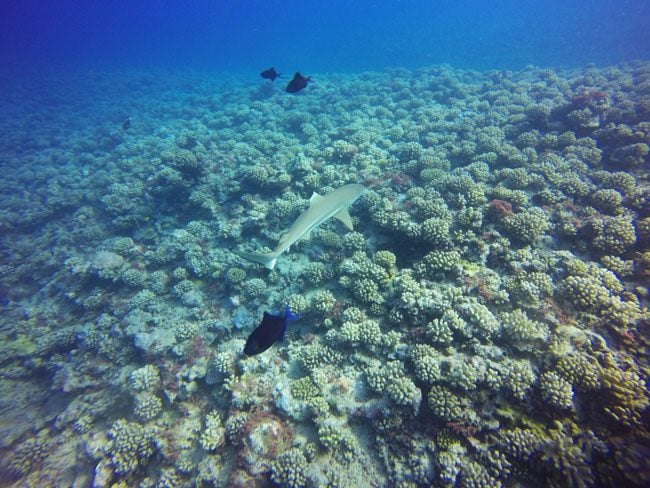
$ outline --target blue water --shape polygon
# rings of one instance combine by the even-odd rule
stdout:
[[[47,2],[40,0],[14,1],[3,1],[0,10],[0,63],[46,65],[110,64],[119,66],[150,65],[207,67],[240,72],[258,71],[262,66],[275,65],[279,70],[312,72],[373,70],[396,66],[410,68],[443,63],[474,69],[499,68],[515,69],[530,64],[541,66],[576,66],[592,63],[602,65],[646,57],[650,49],[650,36],[647,25],[650,14],[650,3],[646,0],[584,0],[580,1],[492,0],[455,1],[407,0],[318,1],[304,0],[248,0],[235,2],[199,0],[190,2],[151,0],[132,1],[112,0],[97,2],[66,0]]]

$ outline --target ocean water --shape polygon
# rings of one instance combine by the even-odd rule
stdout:
[[[537,2],[311,1],[164,2],[3,2],[0,17],[0,487],[190,487],[649,486],[648,348],[650,253],[650,44],[646,26],[650,8],[647,1]],[[273,82],[259,75],[272,65],[282,75]],[[297,70],[309,80],[288,93]]]
[[[606,65],[633,59],[646,59],[650,47],[647,20],[650,16],[650,5],[644,0],[540,1],[525,0],[461,1],[444,0],[432,2],[419,0],[356,1],[246,0],[234,6],[229,2],[199,0],[189,3],[166,0],[79,2],[72,0],[45,3],[36,0],[3,3],[0,12],[0,59],[5,62],[35,65],[40,67],[109,64],[117,68],[150,65],[184,68],[213,69],[242,73],[256,73],[268,64],[276,64],[280,70],[355,73],[392,67],[414,68],[445,63],[468,69],[517,69],[527,65],[576,67],[591,63]]]

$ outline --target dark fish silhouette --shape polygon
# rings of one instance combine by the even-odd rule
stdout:
[[[252,332],[248,338],[244,349],[244,353],[249,356],[260,354],[268,349],[276,342],[283,339],[285,333],[289,322],[301,318],[298,314],[293,314],[287,304],[282,315],[274,315],[264,312],[263,318],[259,326]]]
[[[274,67],[270,68],[265,70],[260,73],[261,77],[266,78],[264,79],[269,79],[273,81],[278,77],[281,75],[275,71]]]
[[[311,81],[311,77],[306,77],[302,76],[299,72],[296,72],[292,80],[287,84],[286,91],[290,93],[296,93],[306,87],[309,81]]]
[[[128,117],[123,122],[122,126],[123,130],[128,130],[130,127],[131,123],[131,119],[132,118]]]

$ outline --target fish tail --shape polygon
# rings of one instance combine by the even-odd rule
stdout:
[[[278,256],[278,254],[274,252],[268,253],[258,254],[252,253],[236,250],[231,251],[240,257],[249,261],[255,262],[261,264],[267,268],[271,270],[275,267]]]

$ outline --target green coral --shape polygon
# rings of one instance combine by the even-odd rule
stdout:
[[[437,432],[435,438],[436,446],[441,450],[448,450],[454,446],[459,445],[461,440],[459,436],[451,430],[447,428],[443,428]]]
[[[199,334],[199,326],[192,322],[188,322],[184,321],[174,325],[174,336],[178,342],[182,342],[186,341],[195,337]]]
[[[137,391],[150,391],[158,388],[160,381],[160,376],[158,370],[155,366],[149,364],[132,372],[129,377],[129,383],[132,388]]]
[[[352,434],[343,426],[331,424],[320,425],[318,429],[318,435],[319,441],[327,450],[335,450],[345,458],[350,458],[354,452],[356,443]]]
[[[159,295],[164,294],[167,290],[167,286],[169,282],[169,279],[165,271],[158,270],[151,273],[150,278],[150,289],[155,293]]]
[[[201,166],[201,162],[192,151],[185,149],[175,148],[163,151],[160,155],[160,157],[163,163],[185,172],[192,172],[198,170]]]
[[[555,371],[575,388],[581,391],[589,391],[599,389],[601,385],[600,377],[602,373],[602,368],[596,359],[584,353],[576,352],[559,358],[555,366]]]
[[[209,363],[206,374],[206,382],[209,384],[217,384],[233,376],[235,372],[235,362],[232,353],[228,352],[218,352]]]
[[[293,397],[302,401],[307,401],[313,398],[321,395],[321,389],[313,380],[309,375],[292,381],[290,389]]]
[[[287,192],[273,202],[273,214],[279,219],[285,219],[291,215],[303,210],[307,206],[308,201],[304,200],[294,193],[292,192]],[[261,186],[266,186],[274,183],[269,179],[265,179],[264,181],[257,183]],[[261,172],[267,170],[258,171],[256,176],[261,175]]]
[[[343,261],[340,267],[340,272],[344,275],[339,279],[339,283],[350,290],[355,297],[361,302],[369,304],[381,304],[384,300],[381,290],[389,280],[389,275],[387,270],[374,262],[363,251],[357,251],[349,258]]]
[[[455,250],[446,251],[440,250],[435,250],[426,254],[416,266],[415,269],[420,275],[434,279],[455,269],[460,264],[461,258],[460,253]]]
[[[155,304],[158,300],[158,299],[153,291],[147,289],[143,289],[138,292],[135,296],[133,296],[129,303],[129,307],[132,309],[146,309],[150,307]]]
[[[613,218],[600,222],[595,222],[593,225],[594,236],[592,243],[595,249],[605,254],[616,256],[620,256],[632,246],[636,243],[636,233],[635,228],[630,220],[622,218]]]
[[[630,196],[634,193],[636,186],[636,180],[633,175],[625,172],[614,172],[608,174],[604,182],[608,187],[610,187],[626,196]]]
[[[610,306],[611,302],[611,295],[609,290],[603,285],[601,280],[596,277],[590,276],[568,276],[563,282],[561,288],[564,293],[564,297],[577,308],[582,310],[596,312]]]
[[[646,160],[648,155],[650,152],[650,147],[645,143],[636,143],[625,146],[619,147],[612,153],[611,158],[612,162],[620,165],[624,167],[634,167],[643,165]]]
[[[419,408],[422,398],[422,394],[419,388],[406,376],[399,376],[391,379],[386,388],[386,392],[388,395],[397,405],[411,407],[413,412],[417,412]]]
[[[515,398],[521,400],[524,398],[536,379],[530,361],[522,359],[507,358],[502,361],[502,374],[505,388],[509,390]]]
[[[236,267],[232,267],[227,269],[226,273],[226,277],[229,282],[233,285],[239,285],[243,282],[246,277],[246,272],[244,269]]]
[[[359,232],[354,231],[348,233],[343,237],[343,241],[342,243],[343,247],[347,252],[352,253],[359,251],[365,248],[366,244],[365,237]]]
[[[308,282],[313,285],[318,285],[322,284],[332,278],[332,273],[330,269],[326,267],[324,263],[318,262],[313,262],[308,265],[305,270],[305,277]]]
[[[552,406],[562,409],[571,409],[573,406],[573,397],[574,393],[571,384],[566,380],[553,371],[548,371],[541,374],[538,380],[539,382],[539,387],[542,397]]]
[[[505,430],[500,433],[498,443],[504,453],[512,459],[522,462],[528,462],[537,453],[543,440],[531,430],[527,428],[519,428],[514,428]]]
[[[605,214],[613,216],[618,216],[623,212],[622,203],[622,197],[620,193],[612,189],[598,189],[591,195],[591,199],[593,207]]]
[[[592,469],[594,465],[593,457],[599,457],[608,454],[608,450],[604,443],[588,430],[584,430],[572,423],[563,424],[557,420],[553,428],[548,430],[548,435],[543,441],[540,447],[541,453],[540,459],[548,474],[548,482],[555,486],[572,486],[579,487],[594,486],[596,481],[595,474]]]
[[[452,309],[446,309],[440,318],[433,319],[427,326],[426,329],[427,334],[431,340],[435,343],[446,345],[451,343],[453,339],[453,332],[455,331],[462,335],[468,333],[468,328],[465,321],[457,312]]]
[[[410,354],[412,362],[413,362],[416,375],[419,380],[431,385],[440,381],[443,377],[441,367],[441,363],[438,352],[433,347],[422,344],[416,344],[412,349]]]
[[[51,447],[48,430],[44,429],[39,432],[36,436],[28,438],[20,443],[11,454],[8,455],[8,467],[14,473],[20,475],[27,475],[37,465],[45,459],[50,451]]]
[[[381,294],[377,283],[369,279],[363,278],[351,282],[352,290],[353,295],[361,302],[369,304],[381,304],[384,300]],[[345,282],[341,282],[342,285]]]
[[[146,272],[138,269],[133,268],[129,268],[123,272],[120,278],[126,285],[135,288],[140,288],[144,286],[147,281],[148,276]]]
[[[643,413],[650,403],[649,395],[645,378],[632,368],[625,370],[621,369],[611,358],[601,373],[601,381],[609,396],[609,401],[605,406],[604,411],[613,419],[622,425],[628,427],[636,427],[643,424]]]
[[[220,413],[216,410],[209,413],[206,417],[204,427],[199,439],[199,443],[204,450],[211,452],[216,451],[225,441],[225,431]]]
[[[515,190],[509,189],[503,186],[498,186],[492,191],[491,195],[494,199],[503,200],[511,203],[513,207],[517,208],[525,205],[528,200],[527,194],[521,190]]]
[[[461,471],[461,486],[469,488],[473,488],[494,487],[501,486],[500,482],[497,478],[493,477],[483,465],[475,461],[471,461],[463,464]],[[501,472],[500,476],[506,477],[508,472]]]
[[[384,283],[388,281],[390,276],[386,268],[371,259],[362,251],[357,251],[350,258],[346,259],[341,263],[340,270],[343,274],[357,278],[364,279],[378,283]]]
[[[301,450],[294,448],[279,455],[271,464],[271,480],[282,488],[302,488],[307,485],[307,476],[306,472],[307,460]]]
[[[461,398],[446,387],[439,385],[433,385],[429,391],[428,398],[428,405],[434,415],[440,419],[447,422],[458,422],[466,420],[469,412],[468,407],[468,402],[466,398]]]
[[[173,468],[164,468],[161,470],[161,474],[154,488],[177,488],[182,486],[183,482],[180,474]]]
[[[241,288],[242,292],[247,299],[252,299],[257,298],[263,296],[266,292],[267,287],[265,281],[259,278],[254,278],[243,282]]]
[[[310,372],[322,366],[327,365],[338,364],[342,358],[341,354],[328,346],[320,344],[310,344],[300,348],[296,354],[296,359],[301,367],[308,372]]]
[[[343,242],[343,238],[336,232],[328,230],[320,229],[318,233],[318,236],[323,246],[332,250],[339,250],[342,246]]]
[[[545,233],[551,227],[544,211],[539,208],[535,207],[519,213],[504,217],[502,221],[505,230],[513,240],[523,244],[529,244],[533,243]]]
[[[390,275],[394,273],[396,267],[397,261],[395,254],[389,251],[385,250],[380,250],[375,253],[373,258],[373,262],[385,269],[388,273]]]
[[[593,185],[581,179],[579,175],[575,174],[567,174],[559,183],[559,188],[565,195],[579,199],[588,196],[593,190]]]
[[[414,413],[418,411],[422,397],[422,393],[413,382],[406,376],[404,366],[400,361],[390,361],[383,366],[370,367],[366,369],[366,378],[371,388],[378,393],[385,393],[398,405],[411,407]]]
[[[455,216],[455,223],[464,228],[479,229],[482,227],[483,223],[484,213],[484,209],[479,207],[469,207],[460,210]]]
[[[537,309],[543,299],[552,295],[554,290],[553,282],[550,276],[542,272],[521,272],[514,276],[507,277],[503,280],[503,284],[510,298],[520,307],[529,309],[533,308]]]
[[[437,453],[437,460],[440,467],[439,477],[444,486],[456,486],[459,475],[462,469],[464,458],[464,453],[459,446],[453,445],[451,450],[442,450]]]
[[[440,218],[429,218],[420,225],[421,234],[422,238],[432,245],[441,245],[450,239],[449,223],[448,221]]]
[[[523,310],[516,309],[511,312],[506,312],[500,315],[502,327],[501,334],[511,345],[521,350],[530,350],[533,346],[533,342],[539,340],[546,340],[548,333],[547,328],[542,324],[529,318]]]
[[[459,304],[457,308],[460,314],[473,329],[474,336],[480,339],[488,339],[500,331],[500,323],[486,306],[480,303],[475,299],[471,297],[466,297],[463,303]]]
[[[287,297],[285,301],[289,307],[292,312],[298,314],[303,314],[307,310],[309,303],[307,299],[304,295],[300,294],[292,294]]]
[[[427,324],[426,328],[426,332],[431,341],[438,344],[447,345],[451,343],[453,339],[452,330],[448,322],[445,318],[436,318]],[[453,310],[449,310],[449,312],[455,314],[461,322],[462,320]]]
[[[311,309],[320,314],[325,316],[329,315],[336,303],[336,299],[334,295],[328,290],[320,290],[313,295],[311,299]]]
[[[601,264],[606,268],[615,274],[620,278],[626,278],[632,275],[634,271],[634,262],[631,260],[624,260],[619,257],[615,256],[604,256],[600,258]]]
[[[114,471],[117,475],[123,475],[131,473],[146,465],[149,459],[155,453],[155,434],[153,430],[149,428],[133,422],[129,422],[123,419],[119,419],[112,425],[107,434],[109,441],[103,449],[108,456]]]
[[[483,379],[485,367],[481,358],[477,357],[466,357],[459,355],[450,358],[444,362],[444,375],[446,380],[449,385],[459,390],[467,391],[475,389],[478,382]]]
[[[135,403],[134,412],[137,417],[146,422],[151,420],[158,416],[162,409],[162,402],[157,396],[150,392],[144,391],[135,396]]]
[[[382,332],[377,322],[366,318],[360,321],[344,321],[339,331],[338,337],[344,342],[361,343],[372,345],[377,345],[381,343],[382,339]]]

